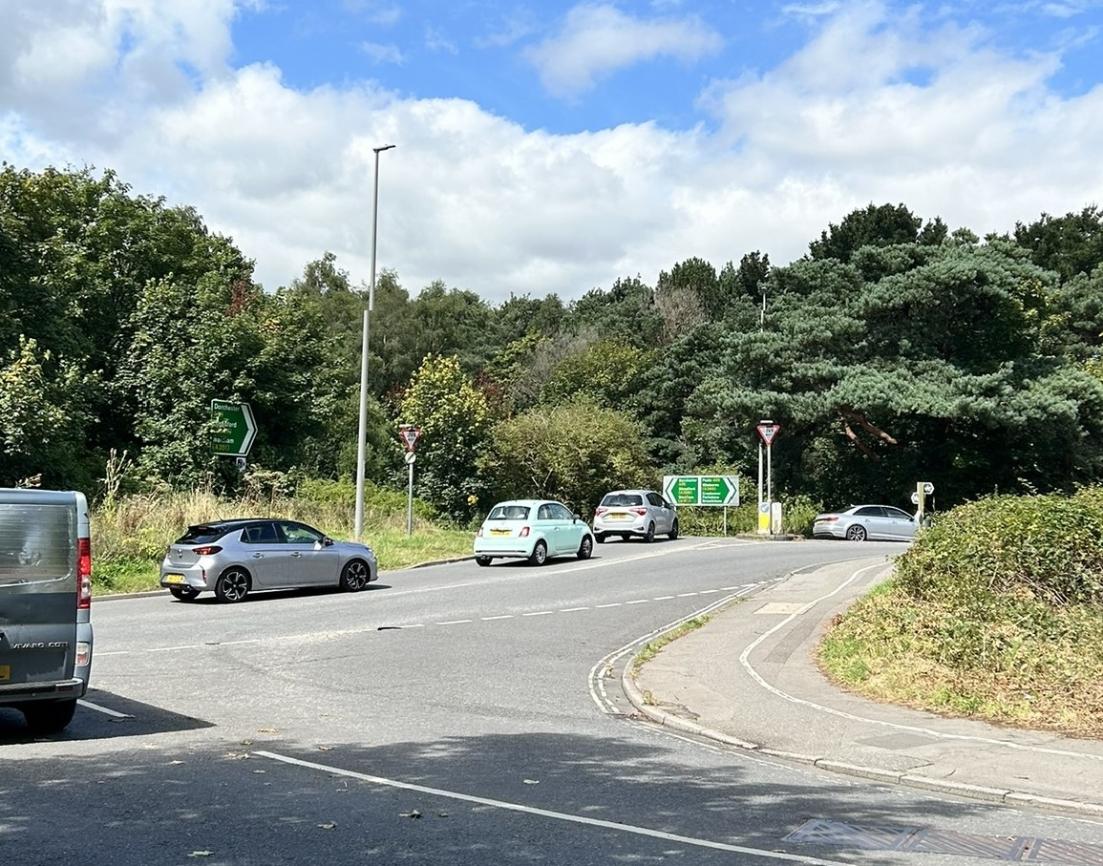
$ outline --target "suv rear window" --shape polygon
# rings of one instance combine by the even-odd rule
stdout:
[[[608,494],[602,500],[601,505],[607,507],[624,507],[639,506],[643,504],[642,496],[635,494]]]
[[[173,543],[178,544],[198,545],[209,544],[220,539],[230,531],[231,527],[225,526],[198,525],[189,527],[183,535]]]
[[[530,511],[529,507],[514,505],[505,506],[499,505],[494,507],[488,516],[487,520],[527,520],[529,516]]]

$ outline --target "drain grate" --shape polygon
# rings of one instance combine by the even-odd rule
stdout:
[[[1005,861],[1067,864],[1071,866],[1103,866],[1103,846],[1064,840],[1035,837],[986,836],[912,827],[864,826],[813,818],[785,837],[784,841],[802,844],[813,844],[876,851],[894,851],[965,856]]]

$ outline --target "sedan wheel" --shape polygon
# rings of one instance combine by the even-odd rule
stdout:
[[[191,587],[185,586],[169,587],[170,594],[178,600],[187,602],[195,600],[199,596],[199,591]]]
[[[352,560],[344,566],[341,573],[340,582],[341,589],[351,592],[358,592],[366,588],[370,580],[370,572],[367,565],[361,560]]]
[[[655,533],[655,526],[652,521],[648,526],[645,534],[642,540],[646,543],[650,543],[654,541]]]
[[[671,530],[668,536],[670,540],[676,540],[679,536],[679,524],[676,518],[673,522]]]
[[[531,564],[539,566],[543,565],[547,559],[547,548],[545,542],[538,540],[529,559]]]
[[[478,566],[482,567],[486,567],[490,565],[492,560],[489,556],[480,555],[475,557],[475,560]]]
[[[577,558],[580,560],[586,560],[591,557],[593,549],[593,543],[590,536],[586,534],[583,538],[577,553]]]
[[[227,603],[236,603],[242,601],[248,594],[250,587],[250,577],[244,570],[237,568],[231,568],[220,576],[215,587],[215,594],[219,601]]]
[[[851,525],[846,532],[846,539],[853,541],[865,541],[867,537],[867,533],[864,527],[857,525]]]

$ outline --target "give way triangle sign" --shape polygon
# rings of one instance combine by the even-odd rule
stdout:
[[[780,431],[782,425],[771,422],[761,423],[756,426],[756,432],[765,445],[771,446],[772,442]]]

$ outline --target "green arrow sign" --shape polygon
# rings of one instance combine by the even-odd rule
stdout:
[[[696,476],[665,476],[663,488],[666,498],[677,505],[688,506],[739,506],[739,491],[738,478],[734,476]]]
[[[211,400],[211,439],[212,453],[218,455],[241,457],[247,456],[256,436],[257,428],[249,404],[217,400]]]

